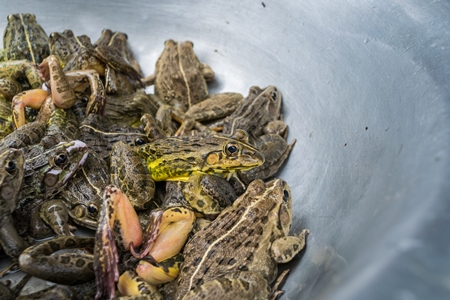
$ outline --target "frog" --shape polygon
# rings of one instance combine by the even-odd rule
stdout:
[[[154,181],[186,181],[192,173],[214,174],[220,176],[226,176],[239,170],[246,170],[251,169],[260,165],[264,162],[264,158],[260,152],[247,143],[248,137],[245,132],[239,130],[232,136],[213,135],[204,137],[195,136],[169,137],[162,139],[140,146],[134,148],[134,151],[144,159]]]
[[[282,179],[276,178],[267,182],[257,179],[250,183],[246,191],[229,207],[223,210],[217,218],[207,227],[197,232],[188,242],[185,246],[182,253],[184,258],[178,278],[164,286],[164,295],[170,299],[209,299],[213,297],[224,299],[266,299],[274,295],[279,295],[281,291],[271,290],[270,285],[277,279],[277,264],[291,261],[305,246],[309,230],[304,228],[299,235],[289,235],[292,219],[292,196],[288,184]]]
[[[141,69],[139,64],[135,58],[128,43],[128,37],[126,33],[120,32],[113,32],[107,28],[102,31],[101,37],[93,44],[95,55],[103,61],[107,63],[105,73],[105,87],[107,90],[108,94],[128,95],[134,92],[138,89],[142,87],[140,80],[143,77]]]
[[[10,14],[7,18],[8,23],[4,31],[3,40],[3,48],[0,54],[0,61],[13,61],[26,60],[30,62],[34,65],[38,64],[49,55],[49,49],[47,39],[47,35],[44,30],[36,20],[36,15],[28,13],[24,14],[20,13],[18,14]]]
[[[175,135],[178,136],[183,135],[196,125],[195,120],[206,120],[217,119],[225,116],[231,112],[239,105],[243,98],[242,94],[236,93],[227,93],[210,95],[206,84],[214,79],[214,71],[206,64],[200,62],[193,49],[193,45],[192,41],[178,42],[170,39],[165,41],[164,45],[164,49],[157,61],[154,74],[147,77],[142,81],[146,84],[155,86],[155,94],[159,100],[158,104],[159,110],[163,110],[158,114],[162,116],[169,114],[175,119],[182,124],[182,128],[177,131]],[[170,122],[168,122],[166,117],[157,118],[162,128],[168,135],[172,135]]]
[[[280,113],[282,102],[282,95],[278,88],[274,86],[269,86],[262,89],[256,86],[252,86],[249,91],[248,95],[237,109],[223,120],[222,129],[222,133],[226,135],[234,132],[235,130],[240,129],[245,130],[249,135],[251,141],[262,135],[264,128],[268,125],[270,121],[278,120],[280,117]]]
[[[53,230],[58,234],[70,234],[70,229],[67,224],[62,224],[58,223],[58,211],[40,211],[43,203],[55,197],[66,185],[71,177],[77,172],[87,159],[87,148],[86,144],[78,140],[73,141],[62,142],[54,146],[49,149],[45,149],[41,144],[37,144],[24,149],[25,165],[23,183],[18,198],[18,204],[13,213],[14,218],[16,219],[19,232],[21,236],[31,232],[31,236],[35,235],[33,231],[35,227],[30,225],[31,216],[37,211],[37,214],[44,214],[49,223],[54,224]],[[66,219],[63,215],[60,220]]]
[[[51,88],[51,95],[47,90],[41,89],[34,89],[25,91],[14,96],[12,103],[12,108],[14,124],[17,128],[25,124],[25,120],[24,107],[29,106],[36,109],[40,109],[39,121],[47,121],[50,116],[52,111],[57,107],[65,109],[72,107],[76,100],[75,89],[77,89],[77,83],[87,78],[88,79],[91,92],[91,95],[86,108],[86,114],[93,113],[101,113],[105,102],[104,88],[102,83],[95,72],[87,71],[74,71],[70,73],[64,73],[56,56],[50,54],[40,65],[40,75],[45,81],[49,81]],[[82,83],[83,91],[86,85]]]
[[[49,42],[51,53],[59,58],[61,64],[65,72],[77,70],[95,70],[100,76],[105,77],[105,86],[108,93],[116,93],[121,91],[117,86],[120,82],[116,77],[116,72],[124,75],[131,80],[139,82],[142,76],[126,59],[126,54],[122,53],[114,46],[124,41],[120,39],[121,35],[106,43],[107,36],[102,36],[99,42],[97,42],[97,46],[92,45],[90,38],[85,35],[77,36],[70,30],[66,30],[62,33],[54,32],[50,34]],[[132,90],[129,89],[123,93],[127,94]]]
[[[214,79],[214,73],[209,66],[200,62],[195,54],[193,50],[193,45],[192,41],[178,42],[170,39],[165,41],[163,51],[156,63],[156,68],[154,74],[145,78],[144,83],[155,86],[155,94],[165,103],[171,106],[179,108],[185,111],[193,105],[207,98],[209,95],[206,82]]]
[[[66,210],[71,221],[79,226],[93,230],[97,230],[98,220],[102,204],[103,190],[110,182],[110,175],[109,166],[101,156],[89,148],[87,159],[80,169],[71,179],[60,193],[62,199],[60,200],[64,205],[64,209]]]
[[[7,255],[14,260],[16,260],[21,252],[25,249],[27,245],[19,235],[14,225],[13,220],[11,215],[17,205],[18,196],[21,188],[24,174],[24,161],[23,152],[17,149],[7,148],[0,153],[0,244]]]
[[[31,88],[39,88],[43,83],[39,76],[38,70],[36,67],[49,53],[46,33],[37,22],[34,14],[12,14],[7,17],[8,23],[4,31],[3,44],[0,54],[0,119],[1,121],[0,134],[2,138],[14,130],[11,107],[11,101],[14,96],[24,90]]]
[[[127,62],[129,62],[138,73],[143,74],[141,67],[139,63],[136,59],[130,46],[128,42],[128,34],[121,32],[115,32],[109,29],[103,29],[101,33],[101,37],[92,45],[95,47],[102,47],[109,45],[113,45],[117,48],[119,48],[124,57]]]

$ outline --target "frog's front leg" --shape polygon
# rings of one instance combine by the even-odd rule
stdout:
[[[40,209],[40,216],[42,220],[51,227],[54,232],[58,235],[67,236],[74,236],[69,225],[69,215],[66,206],[62,200],[50,200],[42,203]]]
[[[272,243],[271,248],[271,255],[274,260],[278,263],[285,263],[291,261],[294,257],[296,255],[305,247],[306,241],[306,236],[311,232],[307,229],[303,229],[298,236],[287,236],[277,239]]]
[[[93,255],[88,253],[70,252],[54,253],[59,250],[68,249],[77,249],[84,248],[90,250],[94,247],[94,238],[88,238],[61,236],[27,248],[19,257],[19,265],[22,271],[30,275],[46,280],[62,284],[67,284],[71,285],[83,283],[93,279],[95,275],[94,270]]]

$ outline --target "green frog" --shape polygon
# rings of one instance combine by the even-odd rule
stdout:
[[[248,139],[246,133],[242,131],[237,131],[235,135],[231,137],[215,135],[204,137],[196,136],[174,137],[170,137],[162,139],[134,148],[134,149],[142,158],[146,159],[146,163],[152,177],[156,181],[172,180],[186,181],[192,173],[196,173],[213,174],[222,176],[226,176],[231,173],[241,170],[247,170],[259,166],[264,162],[264,158],[260,152],[247,143]]]
[[[12,149],[5,149],[0,154],[0,243],[3,249],[8,256],[14,259],[17,259],[20,253],[25,249],[26,245],[18,233],[14,226],[11,214],[17,205],[17,200],[22,184],[24,173],[24,159],[22,150]]]
[[[185,258],[178,278],[165,286],[164,291],[170,299],[209,299],[213,297],[223,299],[267,299],[272,295],[280,292],[270,290],[270,284],[274,282],[277,277],[277,264],[288,262],[305,247],[306,236],[310,231],[306,229],[298,235],[289,235],[292,218],[292,205],[291,192],[286,182],[280,179],[275,179],[265,183],[261,180],[255,180],[248,187],[245,193],[238,198],[232,205],[224,210],[209,226],[195,234],[184,247],[183,254]]]

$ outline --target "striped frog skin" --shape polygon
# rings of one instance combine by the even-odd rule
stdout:
[[[248,170],[261,165],[264,161],[263,155],[255,148],[247,143],[247,135],[245,131],[240,130],[232,137],[214,135],[204,137],[200,136],[170,137],[134,148],[135,152],[146,160],[146,164],[154,181],[187,181],[190,175],[195,173],[212,174],[224,176],[234,172]]]

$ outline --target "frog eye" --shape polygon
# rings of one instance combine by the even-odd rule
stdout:
[[[73,31],[69,29],[63,31],[63,35],[65,35],[67,37],[73,37]]]
[[[228,143],[226,146],[226,154],[230,156],[236,156],[238,153],[238,149],[239,151],[238,145],[234,143]]]
[[[89,213],[95,216],[98,212],[98,206],[94,204],[89,204],[88,208],[87,208]]]
[[[62,167],[67,161],[68,156],[67,155],[66,153],[62,153],[58,154],[54,159],[54,162],[57,166]]]
[[[16,169],[16,165],[14,161],[9,161],[5,168],[6,172],[12,175]]]
[[[28,13],[26,15],[25,13],[25,18],[28,20],[35,20],[35,15]]]
[[[273,101],[277,101],[278,97],[278,93],[276,89],[271,93],[271,100]]]
[[[136,138],[135,143],[135,145],[139,145],[137,146],[145,144],[148,142],[144,139],[140,138]]]
[[[283,199],[286,203],[287,202],[290,196],[290,195],[289,191],[285,189],[283,192]]]

